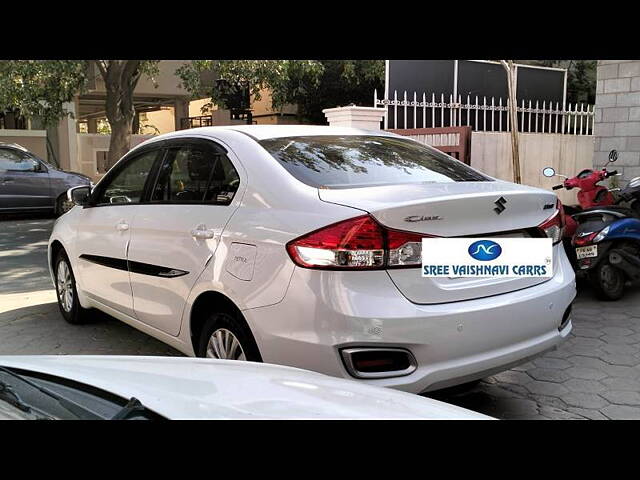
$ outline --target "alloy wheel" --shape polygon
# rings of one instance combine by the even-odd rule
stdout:
[[[207,345],[206,356],[208,358],[239,360],[247,360],[242,346],[237,338],[231,331],[224,328],[221,328],[214,331],[210,337]]]
[[[58,297],[61,305],[65,312],[70,312],[73,306],[73,290],[71,272],[65,260],[61,260],[58,265],[57,274],[57,283]]]

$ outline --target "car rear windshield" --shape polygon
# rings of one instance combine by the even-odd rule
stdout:
[[[264,148],[293,176],[304,183],[319,188],[338,188],[408,183],[439,182],[489,181],[493,180],[472,169],[463,163],[435,149],[409,139],[379,136],[335,136],[304,136],[273,138],[259,141],[260,145]]]

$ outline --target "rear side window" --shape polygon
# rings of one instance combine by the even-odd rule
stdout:
[[[461,162],[439,151],[412,140],[393,137],[369,136],[301,136],[267,139],[257,142],[264,148],[291,174],[299,180],[309,185],[320,188],[338,188],[409,183],[440,182],[490,181],[491,179],[472,169]]]
[[[228,205],[234,197],[239,185],[239,176],[226,155],[211,148],[199,145],[188,145],[169,148],[160,167],[156,181],[151,194],[151,202],[172,203],[210,203],[222,205]]]

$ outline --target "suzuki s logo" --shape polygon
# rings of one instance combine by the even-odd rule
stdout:
[[[500,214],[507,208],[504,206],[507,202],[507,201],[504,197],[501,197],[493,203],[497,206],[493,210],[497,213],[495,214]]]
[[[473,258],[480,261],[489,261],[493,260],[497,258],[501,255],[502,251],[501,246],[497,243],[493,241],[487,240],[480,240],[473,243],[469,246],[468,251],[469,255]]]

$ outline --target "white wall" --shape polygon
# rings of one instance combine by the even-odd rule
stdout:
[[[550,189],[554,185],[562,183],[562,177],[545,178],[541,172],[544,167],[551,166],[558,172],[572,177],[582,169],[593,168],[594,137],[589,135],[531,134],[521,133],[519,145],[522,180],[524,184]],[[471,166],[492,176],[504,180],[513,181],[511,157],[511,134],[507,132],[473,132],[471,140]],[[555,190],[562,202],[568,204],[577,204],[576,191]]]
[[[46,130],[31,130],[9,129],[0,129],[0,143],[15,143],[22,146],[35,154],[42,159],[47,160],[46,138],[47,134]]]
[[[110,135],[98,134],[77,134],[78,152],[78,162],[80,167],[77,171],[92,178],[95,182],[104,175],[97,172],[96,155],[96,150],[108,150],[110,141]],[[130,149],[146,140],[153,137],[153,135],[132,135],[131,140]]]

